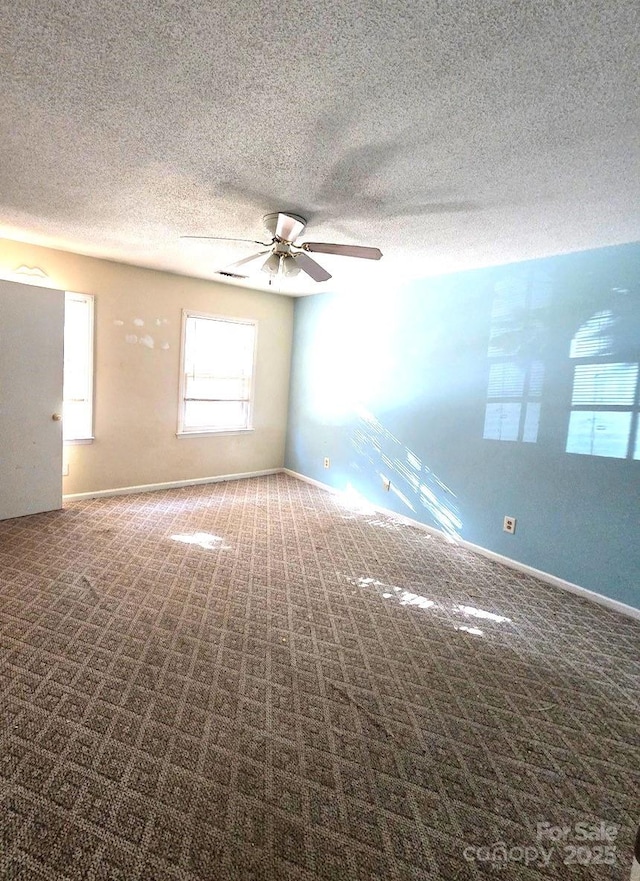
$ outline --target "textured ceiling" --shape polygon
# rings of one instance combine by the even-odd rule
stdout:
[[[335,278],[322,284],[293,279],[282,283],[282,293],[306,293],[420,277],[434,273],[640,239],[639,82],[640,17],[636,0],[521,0],[315,2],[144,0],[76,0],[20,3],[0,1],[0,235],[205,278],[251,252],[252,245],[180,242],[180,234],[226,235],[265,240],[260,220],[266,212],[291,209],[309,218],[308,239],[379,246],[385,255],[381,263],[317,255]],[[251,286],[266,287],[267,277],[261,272]]]

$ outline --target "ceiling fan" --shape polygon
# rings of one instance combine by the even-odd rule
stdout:
[[[273,277],[279,274],[285,277],[292,277],[303,271],[317,282],[325,281],[333,277],[322,266],[309,256],[311,252],[378,260],[383,256],[379,248],[328,243],[310,242],[296,243],[306,227],[306,219],[296,214],[281,212],[264,215],[263,222],[266,229],[272,237],[270,242],[213,236],[181,236],[182,239],[200,239],[224,241],[239,241],[262,245],[266,249],[236,262],[222,270],[223,274],[232,274],[232,271],[265,255],[269,255],[259,269]]]

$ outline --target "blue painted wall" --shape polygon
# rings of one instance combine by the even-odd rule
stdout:
[[[396,290],[364,291],[348,295],[317,295],[296,301],[286,467],[338,488],[351,487],[374,503],[455,534],[471,542],[640,609],[640,451],[638,365],[640,358],[640,243],[422,280]],[[502,529],[504,515],[517,517],[516,534],[508,535]],[[382,477],[391,479],[391,491],[383,490]],[[331,457],[331,469],[323,469],[323,457]]]

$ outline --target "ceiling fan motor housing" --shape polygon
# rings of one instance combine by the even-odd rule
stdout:
[[[276,230],[279,216],[283,214],[302,224],[305,228],[307,223],[306,218],[291,212],[276,212],[264,215],[263,222],[265,228],[273,238],[277,238]]]

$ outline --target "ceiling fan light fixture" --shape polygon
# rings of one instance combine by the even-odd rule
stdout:
[[[335,243],[309,242],[295,244],[306,227],[306,219],[299,215],[288,212],[275,212],[264,216],[263,221],[266,229],[271,236],[271,242],[215,236],[185,236],[181,238],[193,238],[210,239],[214,241],[236,241],[244,243],[254,242],[268,249],[248,256],[226,267],[222,274],[227,274],[239,267],[259,260],[267,254],[267,258],[259,270],[270,276],[269,285],[275,277],[292,278],[302,272],[318,283],[328,281],[333,276],[308,254],[313,252],[374,260],[379,260],[382,256],[381,249],[356,245],[347,245]]]
[[[267,259],[262,266],[261,270],[273,276],[277,275],[280,267],[280,256],[276,253],[272,253]]]
[[[282,264],[282,275],[287,278],[297,276],[301,270],[297,264],[294,254],[284,258]]]

